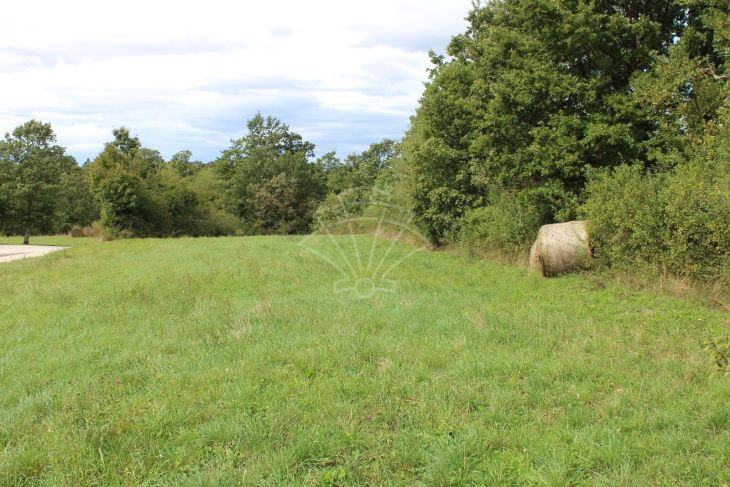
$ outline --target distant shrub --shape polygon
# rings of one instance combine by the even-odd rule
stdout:
[[[330,233],[373,233],[385,238],[396,238],[419,246],[429,243],[415,223],[415,216],[411,210],[406,165],[402,159],[390,159],[387,167],[381,167],[373,181],[367,181],[369,185],[347,188],[337,193],[329,193],[319,205],[314,225],[315,230]],[[370,153],[381,144],[371,146]]]
[[[526,193],[520,194],[503,191],[495,191],[488,206],[470,210],[462,220],[459,232],[456,238],[461,246],[472,254],[502,254],[513,255],[527,252],[542,222],[542,217],[539,211],[530,203]]]
[[[369,194],[363,213],[365,219],[364,226],[368,231],[373,231],[382,236],[389,238],[397,235],[400,240],[409,241],[416,245],[424,245],[428,241],[416,224],[416,216],[412,210],[413,205],[410,195],[407,167],[403,159],[397,159],[392,161],[391,167],[380,172]]]
[[[299,234],[308,232],[313,221],[320,198],[319,194],[309,194],[304,187],[305,183],[296,176],[292,176],[283,172],[261,183],[251,184],[247,190],[250,197],[248,213],[251,219],[252,227],[257,234]]]
[[[219,236],[234,235],[241,230],[242,224],[240,219],[226,210],[217,208],[204,208],[201,212],[196,222],[196,231],[192,236]]]
[[[93,237],[101,240],[104,236],[104,231],[101,222],[97,220],[97,221],[93,222],[88,226],[83,228],[83,233],[85,237]]]
[[[380,191],[375,188],[352,188],[337,194],[329,193],[318,208],[313,228],[318,231],[324,231],[328,233],[369,233],[402,224],[407,224],[410,220],[407,209],[392,201],[390,193]]]
[[[354,219],[361,216],[364,207],[367,203],[362,200],[363,195],[354,189],[349,189],[337,194],[329,193],[320,204],[315,214],[314,222],[312,226],[315,231],[325,231],[331,233],[347,233],[350,231],[361,231],[361,228],[348,228],[348,224],[353,225],[357,223]]]

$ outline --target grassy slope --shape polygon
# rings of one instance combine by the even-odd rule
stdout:
[[[523,270],[434,253],[418,253],[393,271],[398,291],[360,300],[351,293],[332,293],[332,283],[340,277],[327,264],[297,246],[297,238],[258,238],[98,241],[38,238],[34,243],[67,243],[74,248],[45,257],[0,266],[0,484],[32,483],[73,485],[254,483],[269,484],[472,484],[721,485],[730,479],[730,380],[715,373],[699,344],[709,334],[724,334],[728,315],[677,299],[601,286],[581,275],[548,281],[526,277]],[[398,245],[396,256],[409,250]],[[389,244],[378,242],[379,253]]]

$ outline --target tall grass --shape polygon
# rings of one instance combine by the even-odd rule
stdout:
[[[707,337],[726,333],[728,314],[684,300],[598,283],[588,275],[545,280],[528,277],[522,269],[433,252],[418,252],[393,270],[394,292],[379,292],[369,299],[332,289],[341,274],[298,244],[299,238],[256,237],[98,242],[90,239],[36,238],[35,243],[71,245],[69,250],[0,267],[0,484],[17,485],[722,485],[730,480],[730,383],[702,349]],[[326,253],[342,249],[353,260],[349,235],[316,241]],[[390,258],[397,259],[411,248],[397,243]],[[375,252],[385,253],[391,242],[375,241]],[[357,236],[355,241],[369,249],[369,236]]]

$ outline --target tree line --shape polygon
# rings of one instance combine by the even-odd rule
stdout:
[[[146,147],[125,127],[112,130],[113,137],[96,158],[80,166],[58,142],[50,124],[31,119],[0,140],[0,234],[23,235],[26,244],[31,234],[65,233],[75,227],[83,228],[93,224],[107,238],[276,234],[293,234],[309,232],[322,203],[328,198],[355,186],[362,188],[373,185],[378,173],[398,154],[398,144],[390,140],[375,144],[361,154],[352,154],[342,161],[332,152],[315,159],[315,146],[278,119],[258,114],[247,122],[247,133],[235,140],[210,164],[194,161],[189,150],[180,151],[167,160],[156,150]]]
[[[436,244],[458,245],[477,253],[525,254],[540,225],[580,218],[589,220],[595,255],[600,263],[612,266],[649,266],[699,279],[730,278],[730,4],[725,0],[495,0],[472,7],[466,31],[453,37],[445,54],[430,53],[433,65],[409,129],[401,141],[386,140],[341,160],[332,152],[316,159],[313,146],[280,120],[258,114],[248,122],[247,131],[210,164],[191,161],[190,151],[182,151],[167,161],[157,151],[144,147],[126,128],[117,129],[99,156],[80,167],[56,143],[51,126],[32,120],[12,131],[0,144],[0,232],[11,234],[52,233],[96,222],[110,237],[304,233],[342,217],[347,204],[366,201],[374,189],[387,196],[392,203],[411,209],[421,230]]]

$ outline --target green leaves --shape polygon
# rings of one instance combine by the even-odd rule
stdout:
[[[616,2],[561,0],[500,0],[476,6],[469,16],[467,32],[453,37],[446,57],[431,54],[435,65],[404,144],[404,155],[412,174],[412,200],[421,225],[436,243],[456,234],[464,214],[488,204],[490,187],[516,195],[526,194],[545,223],[575,218],[590,170],[636,164],[638,171],[651,167],[669,169],[690,158],[692,147],[714,126],[729,92],[724,67],[730,45],[726,2],[663,0],[649,3],[630,0]]]
[[[193,236],[231,234],[241,228],[241,221],[223,210],[221,181],[213,169],[199,162],[191,161],[192,153],[186,150],[177,152],[168,163],[162,157],[159,152],[142,146],[136,137],[130,137],[128,129],[114,130],[115,140],[105,145],[104,151],[87,167],[88,177],[99,201],[101,221],[107,237],[119,237],[172,236],[189,235]]]
[[[29,234],[33,232],[47,233],[65,230],[64,225],[56,216],[62,209],[62,182],[64,177],[78,168],[74,159],[66,154],[64,148],[55,144],[56,138],[50,124],[31,120],[19,126],[10,134],[6,134],[4,139],[0,142],[0,208],[0,232]]]
[[[582,215],[590,221],[592,241],[598,261],[610,265],[629,268],[639,264],[651,263],[673,274],[707,280],[730,280],[730,252],[730,172],[723,169],[713,161],[703,161],[699,158],[663,173],[644,173],[639,166],[621,166],[609,173],[599,174],[588,183],[586,200],[581,209]]]
[[[215,164],[218,172],[224,180],[227,201],[230,211],[244,220],[251,230],[266,233],[301,233],[306,231],[312,222],[316,205],[324,197],[325,187],[323,166],[309,162],[314,154],[314,144],[306,141],[278,119],[269,116],[265,118],[259,113],[247,123],[248,133],[242,137],[231,141],[231,146],[223,152]]]

